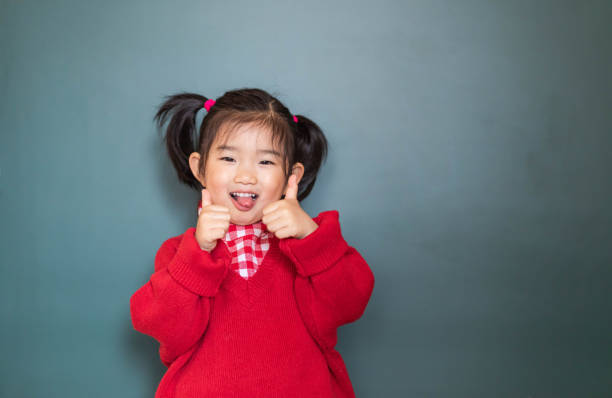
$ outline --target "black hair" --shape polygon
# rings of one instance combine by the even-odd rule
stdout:
[[[316,123],[302,115],[296,115],[297,121],[287,108],[276,98],[261,89],[245,88],[229,91],[215,101],[214,105],[204,117],[200,126],[199,134],[196,138],[196,115],[209,98],[195,93],[183,93],[167,96],[154,117],[160,128],[169,120],[164,139],[169,156],[177,172],[179,180],[190,187],[199,190],[204,188],[191,172],[188,159],[190,154],[197,151],[201,154],[199,168],[203,172],[212,143],[219,132],[230,133],[245,123],[268,129],[272,134],[272,142],[281,148],[284,160],[283,167],[286,182],[289,178],[291,167],[298,162],[304,164],[304,174],[298,185],[298,201],[305,199],[314,186],[319,169],[327,154],[327,141],[322,131]]]

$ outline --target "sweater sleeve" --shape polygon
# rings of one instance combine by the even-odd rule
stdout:
[[[227,272],[230,257],[224,245],[219,242],[214,250],[210,253],[201,249],[195,238],[195,228],[189,228],[183,235],[166,240],[157,252],[154,262],[154,272],[147,283],[136,291],[130,299],[130,309],[133,326],[138,331],[154,338],[160,343],[159,353],[162,363],[169,367],[173,361],[192,347],[205,332],[208,322],[211,303],[211,299],[216,293]]]
[[[356,249],[348,245],[342,236],[337,211],[323,212],[313,219],[319,227],[309,235],[302,239],[289,238],[280,240],[279,247],[292,261],[296,267],[295,295],[303,320],[315,339],[324,350],[332,349],[337,343],[337,327],[355,321],[361,317],[371,296],[374,285],[374,276],[368,265]]]

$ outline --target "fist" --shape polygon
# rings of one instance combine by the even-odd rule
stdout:
[[[195,235],[196,239],[202,250],[211,251],[216,247],[217,239],[223,239],[229,228],[230,220],[230,212],[227,207],[218,205],[213,205],[211,199],[210,194],[206,189],[202,189],[202,208],[197,223]]]
[[[284,199],[271,203],[264,208],[262,221],[268,230],[273,233],[280,239],[291,237],[301,239],[307,236],[319,227],[301,207],[297,199],[298,185],[296,175],[291,175],[289,179],[287,188]]]

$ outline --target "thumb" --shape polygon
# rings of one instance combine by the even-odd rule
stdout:
[[[212,202],[210,194],[206,189],[202,189],[202,201],[201,199],[202,204],[202,208],[204,208],[204,207],[212,204]]]
[[[296,199],[297,201],[297,194],[298,190],[297,177],[295,174],[292,174],[288,180],[288,184],[285,195],[285,199]]]

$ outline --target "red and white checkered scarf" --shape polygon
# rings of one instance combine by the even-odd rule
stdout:
[[[232,256],[231,269],[238,273],[242,277],[247,280],[254,275],[257,270],[270,246],[271,235],[267,230],[264,223],[260,222],[249,225],[238,225],[230,223],[229,228],[224,240]],[[198,217],[201,211],[201,199],[198,204]]]

